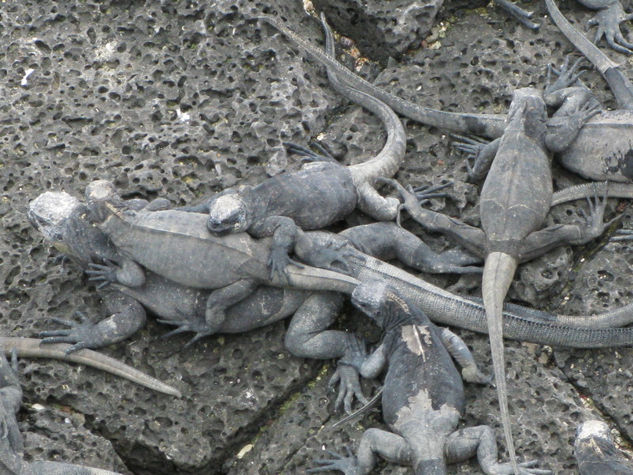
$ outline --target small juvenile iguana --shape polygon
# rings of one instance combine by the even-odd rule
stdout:
[[[117,475],[118,472],[59,462],[47,461],[26,461],[23,454],[24,448],[22,436],[20,432],[16,416],[20,408],[22,399],[22,391],[17,372],[17,353],[13,351],[11,364],[8,362],[3,349],[0,354],[0,472],[4,475]]]
[[[633,463],[625,458],[615,445],[611,434],[608,425],[602,421],[598,420],[590,420],[581,424],[576,431],[576,438],[574,446],[574,452],[578,465],[579,475],[633,475]]]
[[[377,178],[394,176],[404,158],[406,143],[405,131],[398,117],[390,108],[380,101],[339,81],[335,74],[329,74],[330,83],[340,93],[378,116],[387,131],[387,139],[382,149],[376,156],[365,162],[356,165],[344,166],[331,159],[319,161],[319,156],[311,156],[319,162],[306,165],[302,170],[292,173],[284,173],[268,179],[256,186],[225,190],[199,205],[187,208],[194,212],[209,212],[208,227],[212,233],[218,234],[246,232],[255,237],[274,236],[270,259],[271,274],[283,275],[287,266],[291,261],[288,255],[294,244],[299,229],[307,230],[320,229],[336,222],[349,215],[356,207],[377,220],[382,221],[393,220],[397,215],[399,203],[396,199],[380,197],[375,188]]]
[[[510,463],[498,463],[496,442],[493,430],[487,425],[456,430],[460,417],[464,414],[465,398],[462,380],[483,384],[491,380],[479,371],[472,355],[463,341],[449,330],[436,327],[425,314],[384,283],[368,281],[361,284],[353,291],[351,298],[353,304],[384,330],[382,342],[375,351],[362,362],[359,373],[365,378],[375,378],[387,367],[382,392],[382,415],[391,432],[373,428],[366,430],[361,438],[357,455],[345,457],[329,452],[335,458],[315,461],[321,466],[308,472],[339,470],[349,475],[366,475],[375,467],[377,455],[391,462],[412,466],[415,474],[446,474],[446,463],[462,461],[476,455],[484,473],[498,475],[514,473]],[[518,474],[550,474],[550,470],[533,469],[535,462],[520,463]],[[461,375],[455,366],[453,357],[462,368]]]

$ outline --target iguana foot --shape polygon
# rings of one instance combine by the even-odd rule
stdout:
[[[450,186],[452,186],[453,182],[449,182],[441,184],[435,185],[423,185],[418,187],[410,188],[410,191],[414,193],[420,204],[432,198],[445,197],[449,195],[446,193],[437,193],[437,191],[441,190]]]
[[[585,225],[581,230],[580,235],[577,239],[570,241],[570,244],[581,245],[599,236],[603,233],[604,229],[609,227],[614,222],[619,219],[621,215],[617,216],[611,220],[605,223],[604,220],[604,214],[606,207],[608,194],[607,196],[606,188],[603,196],[594,195],[593,199],[587,198],[587,202],[589,207],[589,216],[581,209],[579,209],[579,214],[585,220]]]
[[[580,57],[573,63],[571,67],[569,65],[571,55],[567,55],[562,66],[558,69],[551,64],[547,65],[546,85],[544,92],[544,97],[559,90],[569,87],[574,86],[578,80],[587,70],[580,67],[585,59],[584,57]],[[556,75],[556,79],[552,82],[552,75]]]
[[[118,283],[117,272],[120,268],[112,261],[105,259],[105,265],[93,263],[88,264],[88,269],[84,272],[90,276],[87,280],[91,281],[100,282],[95,289],[99,290],[113,283]]]
[[[539,463],[537,462],[539,461],[533,460],[517,464],[519,467],[518,475],[549,475],[553,473],[551,470],[532,468]],[[513,475],[514,473],[511,463],[501,463],[493,467],[489,473],[492,475]]]
[[[96,336],[100,334],[96,330],[97,324],[79,310],[73,314],[78,317],[80,321],[78,322],[56,318],[50,318],[51,321],[62,325],[69,328],[61,330],[51,330],[40,332],[38,337],[42,338],[42,344],[66,343],[73,344],[66,351],[66,355],[85,348],[97,348],[102,345],[97,341]]]
[[[185,344],[183,348],[187,348],[197,341],[204,337],[217,333],[213,329],[207,326],[205,321],[198,318],[192,319],[183,315],[184,319],[182,320],[176,320],[158,319],[157,322],[170,325],[175,325],[177,328],[161,336],[160,339],[165,339],[178,334],[186,332],[195,332],[196,334]]]
[[[633,240],[633,229],[620,229],[615,232],[614,236],[610,238],[610,241],[628,241]]]
[[[307,470],[308,473],[314,473],[335,470],[341,471],[346,475],[357,475],[360,473],[358,461],[349,447],[346,446],[347,456],[343,456],[333,451],[327,450],[327,453],[333,458],[329,459],[317,459],[313,462],[321,466]]]
[[[594,39],[595,44],[604,36],[608,46],[618,52],[625,54],[633,54],[633,44],[625,39],[620,29],[620,24],[624,21],[633,19],[633,14],[626,14],[620,2],[616,1],[609,4],[606,8],[600,9],[592,19],[587,22],[588,27],[597,26],[597,30]]]
[[[357,255],[355,251],[349,248],[346,242],[329,242],[326,247],[319,247],[311,252],[309,261],[312,266],[344,273],[349,275],[352,272],[347,258]]]
[[[512,3],[507,0],[493,0],[495,3],[505,10],[512,16],[525,26],[530,29],[536,30],[540,28],[540,25],[531,21],[530,19],[533,15],[533,13],[522,9],[516,5]]]
[[[270,269],[270,276],[271,280],[282,283],[288,283],[288,277],[286,269],[288,265],[294,265],[300,268],[304,268],[304,265],[290,258],[287,253],[286,250],[280,247],[273,247],[269,256],[268,265]]]
[[[334,387],[338,382],[338,391],[334,406],[335,410],[343,409],[348,414],[352,412],[352,405],[354,397],[359,400],[362,404],[366,404],[368,400],[364,395],[360,384],[358,371],[352,366],[344,363],[340,363],[328,383],[328,387]]]
[[[466,165],[468,176],[468,181],[473,182],[481,180],[485,175],[497,149],[490,148],[491,142],[482,139],[451,134],[451,138],[458,139],[453,143],[453,147],[466,154]]]
[[[302,162],[321,162],[323,161],[328,162],[339,163],[320,143],[316,142],[311,143],[312,146],[319,149],[320,155],[307,148],[291,142],[284,142],[283,144],[289,154],[290,153],[296,154],[302,157]]]

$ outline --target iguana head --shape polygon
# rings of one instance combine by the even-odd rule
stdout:
[[[237,233],[246,231],[250,225],[248,210],[246,205],[237,192],[229,192],[220,194],[209,202],[209,217],[207,222],[207,226],[210,232],[222,235],[222,234]]]
[[[398,294],[394,289],[384,282],[378,281],[369,281],[360,283],[353,291],[351,297],[352,303],[359,309],[373,320],[382,328],[386,330],[413,321],[421,323],[425,323],[427,319],[418,308],[413,308],[402,298]]]
[[[29,203],[28,218],[32,225],[43,234],[46,240],[51,242],[57,247],[63,245],[64,236],[68,220],[82,205],[79,200],[65,192],[45,192],[40,195]]]

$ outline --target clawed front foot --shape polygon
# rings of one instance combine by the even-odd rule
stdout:
[[[346,242],[329,242],[326,247],[321,247],[313,251],[310,256],[310,262],[313,266],[330,270],[341,272],[350,275],[351,273],[351,269],[347,258],[354,256],[355,252],[349,248]]]
[[[327,453],[333,458],[327,459],[316,459],[314,462],[320,466],[307,470],[308,473],[314,473],[335,470],[341,471],[346,475],[356,475],[360,474],[358,461],[349,447],[346,446],[347,456],[344,456],[333,451],[327,450]]]
[[[546,81],[546,86],[544,90],[544,94],[545,96],[568,87],[574,86],[578,80],[587,70],[580,67],[584,60],[584,56],[579,58],[569,67],[570,55],[567,55],[562,66],[558,69],[551,64],[548,63]],[[556,79],[552,82],[552,75],[556,75]]]
[[[118,283],[117,272],[119,269],[118,265],[112,261],[106,259],[104,265],[93,263],[88,264],[88,269],[84,272],[90,276],[88,280],[91,281],[100,282],[95,289],[99,290],[113,283]]]
[[[96,329],[97,324],[80,311],[77,311],[73,314],[81,320],[78,322],[56,318],[50,318],[50,320],[67,327],[67,329],[59,330],[52,330],[40,332],[39,336],[42,338],[42,344],[66,343],[73,344],[64,353],[69,354],[84,348],[96,348],[100,346],[96,338],[99,333]]]
[[[287,283],[289,279],[288,279],[286,267],[291,264],[304,269],[304,265],[290,258],[284,248],[277,247],[273,247],[269,257],[268,264],[270,271],[270,276],[271,280],[283,283]]]
[[[633,54],[633,44],[625,39],[620,29],[620,24],[624,21],[633,19],[633,14],[626,14],[620,2],[616,1],[601,10],[586,24],[590,27],[597,26],[597,30],[594,39],[595,44],[604,36],[608,46],[617,51],[624,54]]]
[[[518,464],[519,468],[518,475],[549,475],[554,473],[550,470],[534,468],[538,463],[537,459],[529,461]],[[503,464],[498,464],[490,471],[490,475],[513,475],[514,473],[511,463],[501,463]]]
[[[441,190],[450,186],[452,186],[453,182],[442,183],[444,184],[432,185],[423,185],[418,187],[410,188],[409,191],[414,193],[420,204],[432,198],[446,197],[449,194],[445,193],[437,193],[437,191]]]
[[[452,133],[451,137],[458,140],[452,144],[456,149],[466,154],[466,165],[469,182],[475,182],[484,178],[496,153],[496,148],[497,144],[492,142],[473,137],[469,137],[453,134]]]
[[[615,233],[613,237],[611,237],[610,241],[629,241],[633,240],[633,229],[620,229],[615,232]]]
[[[528,28],[535,30],[540,28],[539,24],[535,23],[530,20],[533,15],[533,13],[525,10],[512,3],[507,0],[492,0],[498,5],[505,10],[522,24]]]
[[[403,186],[395,179],[381,177],[376,180],[380,183],[391,186],[398,192],[403,202],[399,209],[404,208],[410,213],[414,210],[420,207],[418,199],[413,189],[407,189]],[[401,226],[400,219],[400,214],[399,212],[396,221],[399,227]]]
[[[338,382],[338,392],[334,407],[338,411],[342,406],[347,414],[352,413],[352,404],[354,397],[364,404],[368,402],[363,393],[360,384],[358,371],[352,366],[347,364],[339,364],[335,372],[328,383],[328,387],[334,387]]]

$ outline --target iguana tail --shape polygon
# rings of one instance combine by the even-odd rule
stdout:
[[[482,279],[482,295],[486,313],[494,372],[502,422],[506,444],[512,466],[515,474],[519,474],[509,417],[505,371],[503,335],[503,306],[504,300],[518,265],[518,259],[508,254],[501,252],[492,252],[486,257]]]
[[[348,167],[356,183],[369,182],[372,186],[378,177],[391,177],[396,174],[404,158],[406,147],[406,134],[400,119],[390,107],[380,100],[367,93],[357,89],[340,80],[337,74],[337,69],[326,65],[329,80],[334,89],[349,99],[375,114],[382,122],[387,132],[387,138],[381,151],[374,157],[368,161]],[[332,33],[323,14],[321,14],[321,20],[326,40],[326,55],[336,62],[334,40]]]
[[[181,397],[180,391],[115,359],[91,350],[83,349],[70,354],[65,351],[71,346],[67,344],[49,344],[41,345],[41,339],[15,337],[0,337],[0,348],[8,355],[15,349],[19,358],[46,358],[62,360],[81,364],[105,371],[115,375],[129,380],[135,383],[165,394]]]
[[[261,15],[260,19],[268,23],[294,42],[297,46],[315,60],[333,70],[341,81],[356,89],[380,100],[397,112],[411,119],[423,124],[462,134],[473,134],[493,138],[501,137],[505,128],[505,115],[483,114],[452,113],[424,107],[402,99],[381,89],[369,82],[361,78],[348,69],[339,64],[335,59],[331,58],[290,30],[275,18]]]
[[[620,109],[633,109],[633,86],[627,78],[618,67],[618,64],[611,60],[579,31],[573,27],[569,21],[564,17],[556,5],[553,0],[545,0],[547,8],[553,21],[565,36],[599,71],[603,75],[614,95]]]

